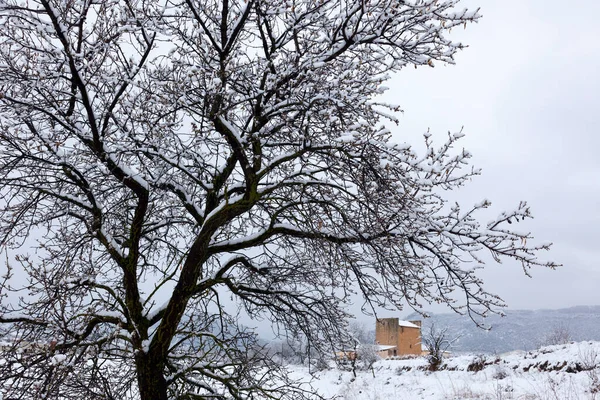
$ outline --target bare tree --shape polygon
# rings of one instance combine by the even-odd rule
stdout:
[[[457,337],[452,337],[449,333],[449,328],[447,327],[439,328],[432,322],[421,338],[421,343],[429,353],[428,357],[429,369],[433,371],[438,370],[443,360],[444,355],[459,338]]]
[[[566,344],[572,342],[572,336],[571,331],[567,325],[560,323],[553,326],[543,337],[541,342],[541,346],[558,345]]]
[[[358,344],[365,345],[371,345],[375,343],[375,331],[374,327],[357,321],[353,321],[349,323],[348,330],[349,333],[352,337],[354,342]]]
[[[507,224],[531,217],[525,202],[486,225],[479,225],[474,214],[491,204],[487,200],[468,208],[447,204],[443,193],[462,186],[480,171],[469,166],[469,152],[456,146],[463,133],[452,134],[437,148],[428,133],[421,152],[406,144],[393,144],[385,124],[396,123],[397,107],[378,102],[385,80],[406,66],[427,67],[450,62],[463,46],[446,38],[450,30],[478,20],[478,12],[455,9],[456,0],[318,0],[159,0],[28,0],[2,0],[0,6],[0,243],[10,258],[1,287],[0,325],[6,341],[30,345],[31,353],[1,353],[15,362],[0,363],[0,380],[7,397],[113,398],[301,398],[303,394],[257,345],[254,334],[237,325],[236,311],[223,306],[224,297],[233,297],[252,318],[264,318],[288,332],[306,337],[311,348],[326,354],[347,338],[345,305],[356,290],[370,303],[419,309],[423,302],[441,302],[475,317],[504,304],[500,298],[485,291],[472,263],[482,263],[483,252],[519,261],[526,272],[531,266],[556,264],[538,261],[537,253],[550,245],[536,245],[529,234],[510,230]]]

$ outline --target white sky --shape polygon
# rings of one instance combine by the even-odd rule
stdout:
[[[596,154],[599,146],[600,90],[600,3],[592,0],[559,1],[551,0],[463,0],[460,7],[481,8],[482,20],[452,33],[453,38],[470,46],[456,57],[456,66],[438,65],[434,68],[406,69],[390,80],[386,100],[401,105],[404,111],[400,125],[396,130],[397,140],[419,144],[419,135],[429,129],[440,142],[448,130],[456,132],[464,125],[463,145],[474,154],[473,163],[483,169],[483,174],[458,195],[465,206],[487,197],[497,212],[516,206],[520,200],[528,200],[536,219],[516,227],[519,231],[531,230],[538,241],[555,243],[552,251],[543,255],[565,266],[555,271],[538,269],[532,271],[533,279],[525,277],[519,264],[510,262],[499,265],[490,264],[482,274],[488,290],[498,294],[508,303],[509,309],[559,308],[577,305],[600,305],[600,269],[598,263],[600,256],[600,157]],[[440,308],[430,308],[435,312],[443,312]]]

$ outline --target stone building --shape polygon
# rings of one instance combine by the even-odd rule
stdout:
[[[396,318],[383,318],[376,321],[376,345],[385,346],[385,351],[380,352],[382,357],[386,357],[410,355],[422,355],[421,342],[421,321],[403,321]]]

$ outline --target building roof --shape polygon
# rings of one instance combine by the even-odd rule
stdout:
[[[394,349],[398,346],[392,345],[376,345],[376,350],[379,351],[383,351],[393,349]]]
[[[369,344],[358,344],[356,348],[355,349],[339,350],[335,351],[338,353],[350,353],[354,352],[359,349],[364,347],[368,348],[372,348],[376,351],[382,351],[389,350],[397,348],[397,346],[395,345],[391,345]]]
[[[408,321],[399,320],[399,326],[413,328],[418,328],[420,327]]]

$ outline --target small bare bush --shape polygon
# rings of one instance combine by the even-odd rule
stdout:
[[[562,324],[558,324],[551,329],[542,340],[541,345],[542,346],[569,344],[572,340],[572,335],[570,329],[566,326]]]
[[[455,338],[451,338],[448,332],[448,327],[438,328],[432,323],[427,331],[422,337],[422,344],[428,349],[429,353],[428,357],[429,369],[431,371],[437,371],[441,366],[444,354],[446,352],[450,349],[453,343],[458,340],[458,337]]]
[[[486,361],[486,359],[484,355],[477,355],[473,360],[467,367],[467,371],[472,372],[478,372],[484,369]]]
[[[501,380],[505,379],[508,375],[507,371],[504,368],[500,367],[496,367],[496,369],[493,375],[492,376],[493,379],[497,380]]]
[[[582,369],[586,372],[588,379],[588,384],[589,386],[587,390],[590,395],[590,399],[595,400],[600,394],[600,374],[598,369],[600,362],[598,353],[594,348],[590,348],[580,352],[579,356]]]

